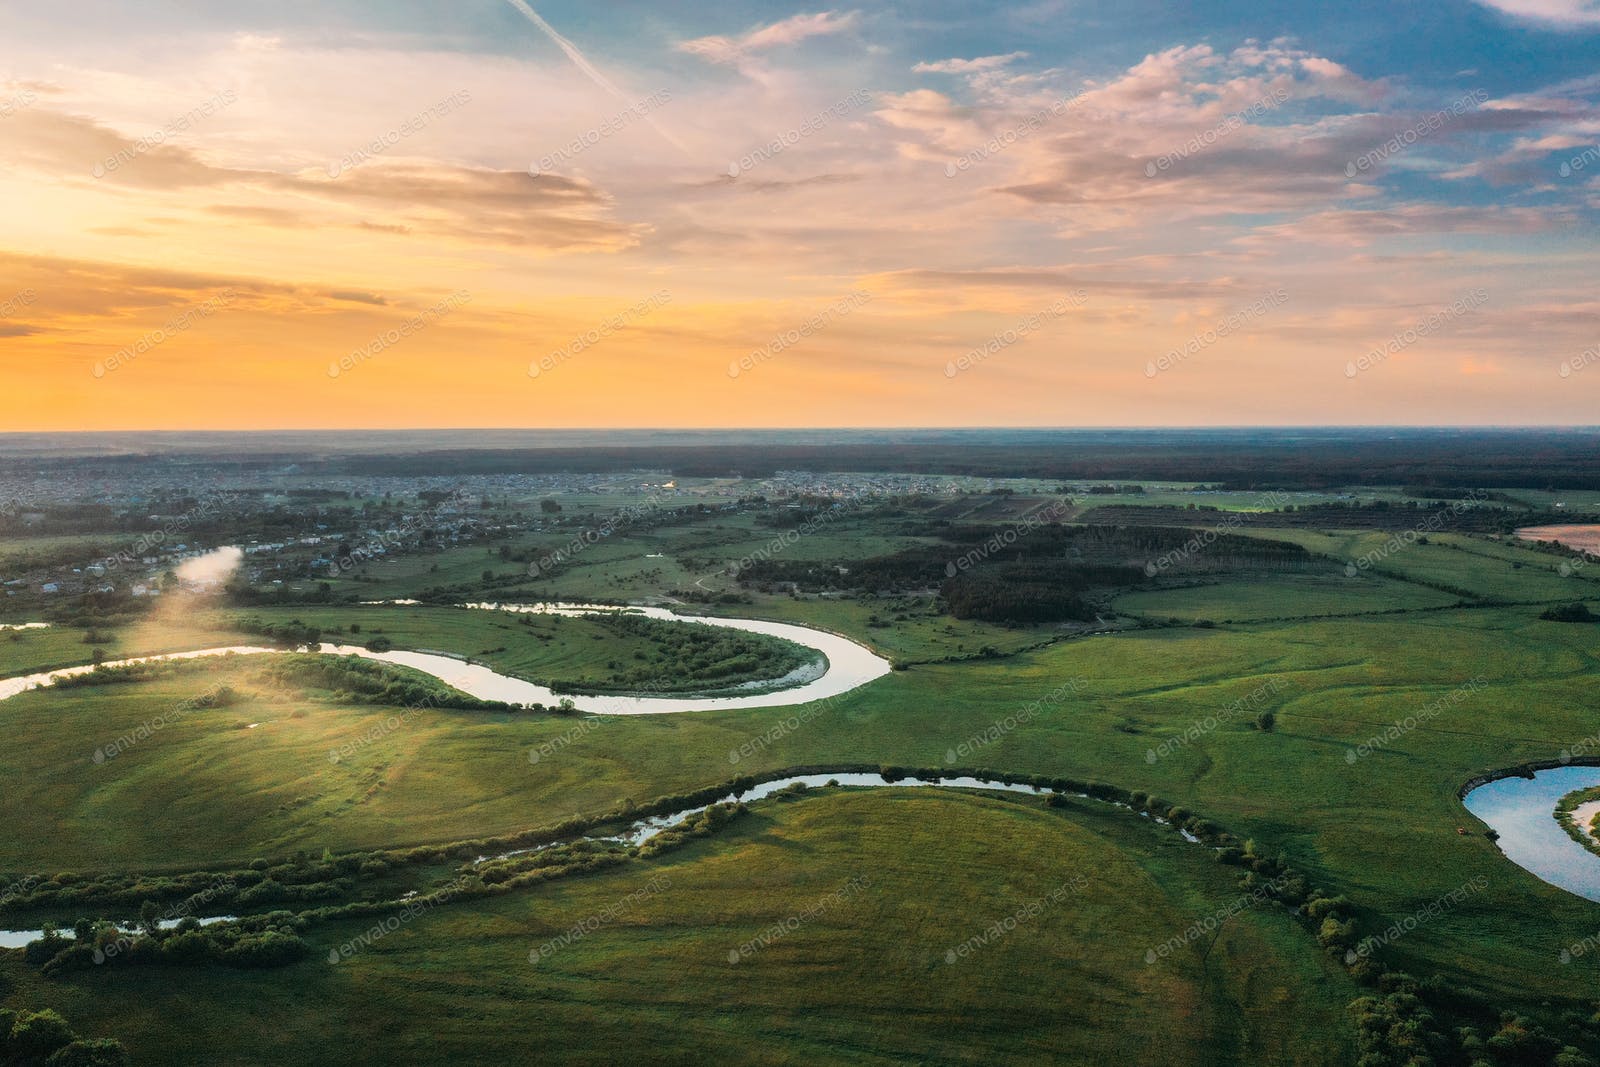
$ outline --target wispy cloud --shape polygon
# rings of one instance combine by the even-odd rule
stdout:
[[[913,67],[914,73],[936,73],[967,74],[987,72],[1002,68],[1018,59],[1028,57],[1028,52],[1018,51],[1000,55],[992,55],[966,59],[955,58],[934,62],[920,62]]]
[[[1477,0],[1480,4],[1518,18],[1560,27],[1577,28],[1600,26],[1600,0]]]
[[[840,34],[855,28],[859,22],[859,12],[825,12],[801,14],[733,36],[711,35],[681,42],[679,49],[713,63],[735,67],[749,76],[759,78],[763,71],[756,58],[771,50],[800,43],[809,39]]]

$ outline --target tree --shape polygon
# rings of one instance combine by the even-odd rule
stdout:
[[[23,1063],[42,1063],[53,1054],[74,1042],[77,1036],[63,1018],[52,1009],[20,1015],[13,1026],[6,1050],[11,1061]]]
[[[139,918],[139,927],[146,934],[153,936],[159,932],[160,926],[160,911],[159,906],[154,900],[146,900],[140,905]]]
[[[540,501],[540,510],[545,514],[556,514],[562,512],[562,507],[560,503],[552,499],[547,498]]]
[[[1257,718],[1256,723],[1257,729],[1263,732],[1272,732],[1275,728],[1276,717],[1273,711],[1268,710],[1260,713]]]

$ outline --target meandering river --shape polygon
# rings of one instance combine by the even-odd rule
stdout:
[[[501,674],[488,667],[443,654],[408,651],[373,652],[364,648],[323,643],[318,650],[327,655],[350,655],[412,668],[430,675],[467,694],[485,700],[552,706],[567,698],[579,712],[600,715],[640,715],[791,706],[840,696],[890,672],[889,662],[857,642],[832,633],[789,623],[706,616],[681,615],[664,608],[626,608],[587,604],[469,604],[468,609],[568,615],[624,610],[659,619],[691,624],[721,626],[784,639],[818,652],[827,665],[820,671],[804,669],[765,683],[763,687],[793,683],[789,687],[748,694],[701,697],[628,695],[562,695],[534,682]],[[92,673],[94,666],[81,666],[0,680],[0,700],[71,677]],[[227,655],[275,654],[283,650],[257,646],[231,646],[107,662],[106,667]]]
[[[1554,816],[1559,799],[1579,789],[1600,785],[1600,766],[1563,766],[1536,772],[1534,778],[1509,777],[1491,781],[1472,790],[1462,799],[1467,809],[1499,834],[1497,843],[1506,857],[1544,881],[1595,902],[1600,902],[1600,857],[1572,839]]]
[[[798,785],[819,789],[830,784],[856,788],[915,787],[1012,792],[1038,796],[1047,795],[1048,791],[1034,785],[964,776],[953,776],[936,779],[909,777],[891,780],[878,773],[839,772],[792,775],[760,783],[743,792],[733,792],[708,802],[695,804],[678,811],[637,821],[621,833],[600,836],[584,835],[580,839],[637,846],[717,804],[738,801],[753,803]],[[43,934],[40,930],[0,930],[0,948],[20,948]],[[537,852],[576,840],[576,838],[477,858],[478,864]],[[1190,844],[1200,844],[1200,839],[1186,830],[1179,829],[1181,836]],[[1162,825],[1170,825],[1167,820],[1141,811],[1140,815]],[[201,919],[202,924],[230,920],[232,915]],[[1116,807],[1129,807],[1113,801],[1098,800]]]

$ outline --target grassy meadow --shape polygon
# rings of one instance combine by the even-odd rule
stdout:
[[[1272,530],[1339,564],[1384,553],[1365,569],[1172,580],[1117,597],[1102,632],[951,619],[929,598],[766,594],[704,609],[820,626],[868,643],[901,669],[825,705],[631,717],[381,708],[271,684],[251,658],[199,663],[149,682],[27,692],[0,705],[0,876],[206,867],[508,834],[753,774],[841,764],[954,765],[1105,781],[1162,795],[1283,856],[1328,893],[1347,895],[1365,933],[1428,913],[1382,952],[1391,967],[1452,980],[1545,1021],[1593,1013],[1600,960],[1559,961],[1564,946],[1600,930],[1600,910],[1508,863],[1456,796],[1474,774],[1555,754],[1595,734],[1596,627],[1540,620],[1544,606],[1600,596],[1588,574],[1563,579],[1557,557],[1496,538],[1437,534],[1384,552],[1391,534]],[[0,951],[6,1004],[56,1006],[84,1031],[115,1033],[142,1062],[247,1063],[239,1048],[276,1048],[286,1062],[463,1062],[489,1031],[507,1057],[592,1062],[1084,1063],[1353,1063],[1353,1030],[1343,1007],[1361,990],[1282,910],[1249,909],[1228,923],[1209,953],[1192,946],[1151,966],[1142,954],[1238,896],[1235,874],[1135,816],[1086,801],[1052,809],[1035,800],[925,790],[823,791],[792,802],[764,801],[722,831],[659,857],[486,900],[439,905],[338,966],[321,957],[372,922],[313,925],[311,958],[279,970],[128,968],[49,978]],[[438,606],[307,605],[197,611],[157,636],[149,624],[116,629],[116,654],[235,642],[246,616],[466,655],[528,678],[601,673],[650,650],[582,619],[534,619]],[[486,598],[662,596],[771,539],[747,515],[606,539],[546,578],[512,583]],[[481,548],[370,566],[376,581],[342,583],[366,599],[404,596],[499,568]],[[792,550],[820,560],[894,552],[918,539],[881,524],[846,522],[798,539]],[[87,660],[79,629],[0,635],[0,674]],[[1089,884],[954,966],[946,949],[1081,873]],[[871,884],[735,966],[726,953],[856,878]],[[534,967],[528,949],[621,902],[626,911]],[[219,683],[239,694],[229,707],[177,710]],[[1436,914],[1429,906],[1476,879],[1484,889]],[[96,748],[137,736],[116,758],[96,763]],[[659,876],[671,889],[634,897]]]

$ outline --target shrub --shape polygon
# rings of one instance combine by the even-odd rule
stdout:
[[[52,1054],[46,1061],[46,1067],[126,1067],[131,1061],[121,1042],[111,1039],[93,1039],[89,1040],[76,1040]]]
[[[61,1016],[53,1010],[46,1009],[42,1011],[22,1014],[16,1019],[6,1045],[7,1060],[25,1064],[44,1061],[57,1051],[65,1048],[78,1038]]]
[[[1569,623],[1590,623],[1596,621],[1597,618],[1582,601],[1551,608],[1542,613],[1540,617],[1542,620]]]

